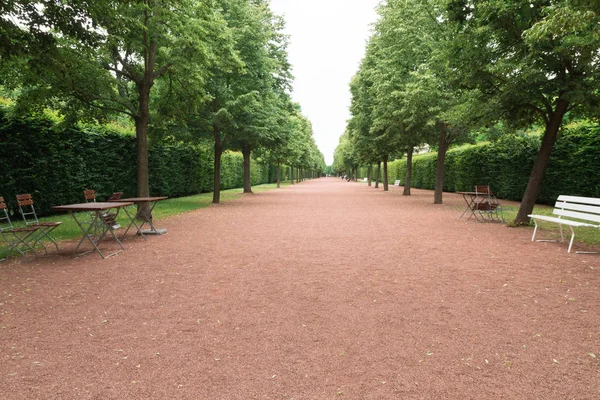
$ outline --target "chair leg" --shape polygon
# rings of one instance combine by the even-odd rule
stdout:
[[[570,229],[572,234],[568,249],[568,254],[569,252],[570,254],[574,239],[575,234],[572,226],[569,226]]]

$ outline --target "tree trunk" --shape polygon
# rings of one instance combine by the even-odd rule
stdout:
[[[411,145],[407,150],[407,156],[406,169],[405,182],[404,186],[403,195],[408,196],[412,195],[410,190],[411,188],[412,166],[412,161],[414,148]]]
[[[250,160],[251,148],[247,143],[242,146],[243,162],[243,174],[244,184],[243,193],[252,193],[251,187],[250,170]]]
[[[368,185],[369,187],[372,186],[372,182],[371,184],[373,169],[372,164],[370,164],[368,168]]]
[[[221,163],[221,158],[223,150],[222,145],[221,138],[221,134],[219,130],[215,129],[214,132],[214,161],[213,184],[213,198],[212,203],[216,204],[220,203],[220,191],[221,179],[220,175]]]
[[[281,164],[278,160],[277,165],[277,188],[280,188],[281,186]]]
[[[377,166],[377,172],[375,184],[375,189],[378,189],[379,187],[379,183],[381,176],[381,161],[378,161]]]
[[[388,191],[389,190],[388,175],[388,155],[385,155],[383,159],[383,165],[384,175],[383,179],[384,191]]]
[[[447,132],[447,127],[446,123],[442,123],[440,130],[440,134],[438,144],[438,150],[436,168],[436,175],[434,197],[434,204],[443,204],[443,188],[445,169],[445,160],[448,147]]]
[[[138,114],[135,119],[136,131],[136,144],[137,170],[136,174],[137,182],[137,197],[149,197],[149,167],[147,131],[149,122],[149,100],[152,83],[145,80],[138,88],[139,101]],[[150,207],[148,202],[143,202],[138,204],[136,217],[144,221],[151,222],[151,217]]]
[[[300,173],[301,169],[299,168],[297,168],[296,171],[296,183],[300,183]]]
[[[564,99],[559,99],[556,108],[548,122],[542,140],[541,147],[531,173],[515,222],[518,225],[528,225],[530,218],[527,216],[532,213],[538,195],[540,191],[546,170],[554,144],[564,116],[568,108],[569,102]]]

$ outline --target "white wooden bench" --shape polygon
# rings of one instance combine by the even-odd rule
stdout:
[[[400,180],[395,180],[395,182],[394,183],[390,189],[393,190],[394,190],[394,186],[395,187],[399,189],[400,185]]]
[[[528,216],[534,220],[535,226],[532,238],[534,242],[538,227],[537,220],[550,222],[559,224],[560,227],[561,241],[564,241],[562,225],[568,225],[572,234],[568,250],[570,254],[575,235],[573,227],[589,227],[600,228],[600,198],[583,197],[560,195],[557,200],[553,213],[559,217],[530,214]]]

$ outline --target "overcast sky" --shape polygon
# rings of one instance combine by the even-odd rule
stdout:
[[[301,105],[304,114],[312,123],[316,143],[323,154],[328,165],[332,164],[334,151],[350,117],[349,111],[350,99],[349,84],[352,77],[357,71],[360,61],[364,55],[366,42],[370,34],[370,25],[376,21],[375,8],[379,0],[271,0],[271,9],[276,14],[284,16],[286,23],[286,33],[290,35],[289,60],[293,66],[294,86],[292,98]]]

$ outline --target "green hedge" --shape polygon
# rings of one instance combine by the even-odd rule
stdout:
[[[475,184],[489,184],[499,198],[520,201],[527,185],[531,171],[541,143],[539,135],[511,135],[500,138],[497,142],[487,142],[474,145],[464,145],[450,149],[447,153],[444,184],[444,190],[451,192],[472,190]],[[561,193],[579,196],[600,197],[600,126],[587,122],[573,123],[563,129],[554,147],[542,187],[537,202],[541,204],[553,204]],[[434,190],[437,153],[433,152],[413,157],[413,171],[411,187]],[[388,163],[388,182],[393,183],[397,178],[404,182],[406,170],[406,159],[401,159]],[[360,176],[366,176],[366,168],[360,168]]]
[[[10,117],[8,107],[0,107],[0,169],[2,176],[0,183],[0,196],[4,197],[13,213],[16,207],[15,194],[32,192],[39,215],[51,213],[51,206],[83,201],[83,189],[94,189],[101,200],[115,191],[123,191],[125,196],[134,196],[136,192],[136,157],[135,140],[133,136],[110,131],[105,128],[62,128],[54,121],[46,116]],[[157,143],[150,143],[149,159],[150,194],[174,197],[212,191],[214,153],[211,144],[192,145],[169,138]],[[221,190],[243,186],[243,156],[239,153],[227,152],[223,155]],[[276,173],[271,172],[273,168],[253,160],[251,166],[251,180],[253,185],[276,181]]]

